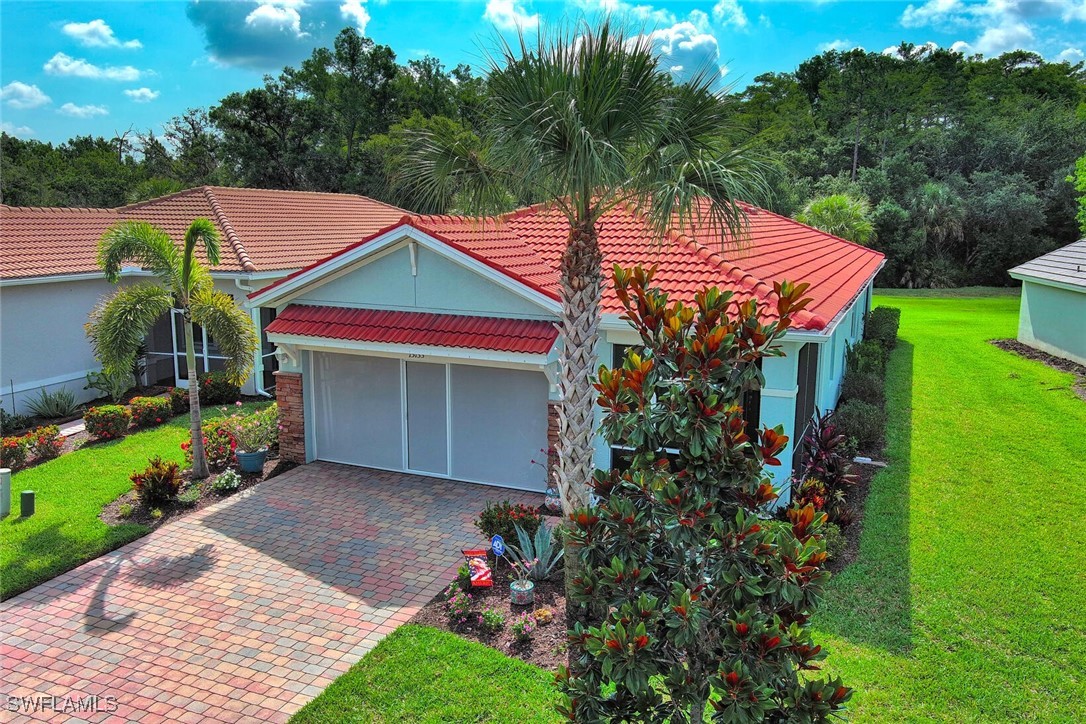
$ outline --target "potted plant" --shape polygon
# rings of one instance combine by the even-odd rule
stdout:
[[[237,414],[231,416],[230,432],[236,444],[235,454],[241,471],[247,473],[261,473],[266,460],[269,446],[274,436],[274,418],[259,413],[245,417]]]
[[[510,582],[510,600],[513,605],[527,606],[534,602],[534,589],[535,585],[530,576],[531,568],[535,561],[522,560],[510,562],[514,575],[514,580]]]

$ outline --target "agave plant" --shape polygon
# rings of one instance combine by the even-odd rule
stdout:
[[[515,563],[527,570],[530,578],[535,581],[542,581],[549,577],[556,565],[563,556],[563,549],[559,541],[557,541],[553,531],[545,522],[541,522],[534,535],[530,537],[519,525],[515,526],[519,547],[509,544],[509,548]]]

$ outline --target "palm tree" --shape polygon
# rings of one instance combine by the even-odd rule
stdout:
[[[159,283],[141,283],[120,288],[105,299],[93,310],[86,329],[97,357],[106,373],[130,369],[137,351],[156,321],[176,308],[182,310],[184,321],[194,479],[206,478],[209,473],[201,434],[201,415],[192,324],[199,324],[215,340],[226,359],[226,373],[236,383],[241,384],[250,373],[257,344],[257,335],[251,319],[226,293],[215,290],[208,269],[193,256],[198,244],[203,244],[209,265],[218,265],[220,240],[216,227],[206,218],[197,218],[186,230],[182,252],[164,231],[146,222],[127,221],[116,224],[104,233],[99,242],[98,261],[110,283],[118,283],[123,263],[133,262],[156,275]]]
[[[921,185],[912,198],[912,205],[913,216],[922,222],[926,242],[937,257],[943,257],[947,251],[947,243],[951,241],[960,243],[964,238],[964,221],[965,213],[962,201],[947,184],[934,181],[928,181]]]
[[[825,232],[852,242],[865,245],[875,239],[875,232],[871,217],[870,203],[864,198],[858,198],[845,193],[813,198],[796,216],[796,220]]]
[[[654,52],[647,36],[627,33],[605,20],[597,29],[582,23],[576,33],[565,30],[551,36],[542,33],[530,47],[522,34],[516,47],[503,42],[489,58],[488,97],[477,137],[444,135],[438,128],[420,132],[396,182],[441,209],[454,205],[476,216],[506,210],[513,203],[549,202],[566,217],[570,231],[560,264],[561,338],[559,432],[556,481],[566,514],[589,505],[593,458],[594,375],[603,271],[598,239],[600,218],[618,206],[635,207],[661,237],[670,226],[710,228],[724,241],[740,238],[745,218],[737,199],[756,200],[766,196],[765,167],[747,149],[730,144],[727,135],[733,127],[723,93],[714,90],[715,74],[705,73],[677,86]],[[567,576],[573,575],[576,559],[567,556]]]

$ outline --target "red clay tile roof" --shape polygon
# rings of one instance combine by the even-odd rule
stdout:
[[[214,270],[232,272],[293,270],[308,264],[400,220],[406,211],[368,198],[357,195],[217,187],[201,187],[114,209],[85,209],[0,206],[0,279],[99,272],[96,256],[98,238],[111,225],[122,220],[141,220],[157,225],[179,241],[188,225],[197,217],[209,218],[218,226],[223,239],[221,262]]]
[[[288,305],[267,328],[267,333],[309,336],[352,341],[449,347],[521,353],[547,354],[557,338],[558,332],[554,324],[546,321],[350,308],[310,305]]]

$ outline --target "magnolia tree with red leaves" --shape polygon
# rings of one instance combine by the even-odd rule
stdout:
[[[615,268],[614,283],[628,320],[641,336],[641,347],[630,348],[620,369],[600,368],[596,387],[605,416],[601,430],[610,443],[633,449],[629,470],[596,471],[593,482],[596,504],[574,511],[566,555],[578,555],[585,568],[566,594],[592,608],[594,626],[578,624],[569,632],[573,669],[560,669],[561,712],[572,721],[819,721],[843,710],[852,693],[837,680],[822,680],[814,673],[825,654],[813,641],[808,623],[829,575],[820,530],[826,517],[809,506],[787,510],[787,522],[770,520],[765,512],[777,497],[763,466],[775,465],[788,440],[782,428],[766,428],[749,438],[739,402],[744,390],[763,383],[757,360],[783,354],[776,343],[789,328],[794,314],[806,306],[806,284],[775,284],[777,322],[762,324],[755,301],[740,302],[712,287],[698,293],[691,308],[650,287],[654,270]]]

